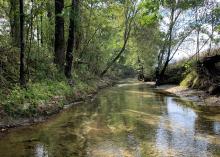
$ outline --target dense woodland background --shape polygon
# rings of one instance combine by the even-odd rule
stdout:
[[[158,84],[166,82],[179,83],[186,76],[188,80],[182,83],[193,87],[196,83],[192,80],[199,76],[195,73],[198,61],[201,61],[203,56],[219,54],[218,48],[219,40],[220,13],[219,2],[214,0],[141,0],[70,0],[0,0],[0,95],[1,105],[5,112],[11,115],[15,115],[19,114],[23,115],[36,114],[39,109],[39,104],[45,104],[58,96],[78,97],[80,94],[95,90],[96,81],[103,77],[114,78],[134,77],[138,74],[140,80],[151,81],[156,80]],[[187,51],[188,57],[183,56]]]

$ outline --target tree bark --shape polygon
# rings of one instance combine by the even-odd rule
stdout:
[[[40,37],[41,42],[41,46],[43,46],[43,16],[41,14],[40,18],[41,32],[41,39]]]
[[[17,0],[10,0],[10,14],[9,12],[10,16],[9,14],[10,18],[9,16],[10,20],[10,34],[12,38],[12,40],[14,44],[14,45],[18,47],[19,45],[20,40],[19,37],[20,36],[19,31],[19,1]]]
[[[23,0],[19,0],[20,4],[20,84],[23,88],[26,84],[25,77],[25,51],[24,34],[24,4]]]
[[[124,41],[124,42],[123,46],[117,56],[109,63],[105,69],[106,70],[103,70],[102,74],[101,72],[101,77],[103,77],[110,68],[120,57],[125,50],[127,44],[128,38]]]
[[[38,51],[40,47],[40,30],[39,21],[39,17],[37,15],[36,19],[37,23],[37,39]]]
[[[76,43],[76,38],[75,38],[76,36],[77,26],[78,10],[79,0],[72,0],[71,11],[70,17],[69,32],[67,47],[66,58],[65,75],[68,79],[71,79],[72,77],[72,67],[73,57],[73,53],[74,47]]]
[[[65,60],[65,47],[64,28],[64,19],[61,15],[63,11],[64,7],[64,0],[55,0],[55,41],[54,46],[55,50],[54,59],[54,63],[61,69],[63,69],[64,64]]]

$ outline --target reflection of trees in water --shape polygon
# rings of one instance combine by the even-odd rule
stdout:
[[[162,105],[166,105],[166,98],[164,94],[159,92],[155,91],[155,97],[159,103],[164,104]]]
[[[220,123],[212,122],[215,120],[208,120],[209,114],[213,111],[203,112],[203,108],[197,112],[191,108],[187,107],[188,103],[161,93],[141,85],[119,88],[113,88],[107,91],[102,92],[93,102],[87,102],[82,104],[74,105],[72,108],[60,115],[55,119],[47,124],[43,124],[31,130],[24,130],[19,132],[12,137],[8,141],[24,140],[23,142],[17,143],[15,149],[11,150],[11,144],[5,145],[0,143],[2,151],[5,146],[6,150],[10,150],[11,156],[58,156],[86,156],[88,152],[95,146],[102,145],[102,142],[108,140],[116,148],[121,148],[131,154],[135,154],[141,153],[145,155],[151,149],[155,151],[155,147],[167,153],[181,153],[193,156],[204,156],[209,154],[207,149],[211,146],[205,138],[199,139],[197,133],[214,134],[218,134],[220,130]],[[91,133],[88,129],[92,129]],[[213,115],[219,115],[217,113]],[[141,150],[142,152],[135,150]],[[0,156],[2,156],[1,151]]]
[[[214,119],[210,119],[210,117],[216,117],[220,116],[220,107],[215,107],[203,106],[199,106],[192,102],[187,102],[180,99],[176,99],[175,101],[176,101],[178,105],[182,106],[182,107],[186,112],[189,109],[194,109],[196,112],[197,116],[195,124],[195,128],[197,133],[203,133],[214,134],[218,134],[218,131],[216,129],[217,124],[215,120]],[[189,106],[191,107],[188,107]]]
[[[208,151],[208,142],[205,140],[200,140],[196,138],[196,124],[197,114],[191,109],[178,104],[178,103],[171,98],[167,97],[167,115],[166,117],[162,117],[159,124],[157,132],[156,140],[156,144],[158,148],[164,156],[165,156],[169,155],[166,153],[170,153],[173,155],[183,154],[186,156],[208,156],[209,152]]]
[[[85,149],[87,143],[86,138],[86,134],[83,133],[84,125],[86,122],[90,121],[91,117],[96,113],[97,105],[98,104],[93,103],[89,105],[87,104],[83,105],[83,103],[73,107],[70,111],[66,112],[62,115],[61,116],[56,123],[51,125],[48,129],[43,129],[40,134],[39,137],[41,142],[42,142],[48,146],[48,151],[51,156],[81,156],[85,154],[86,153],[84,149]]]
[[[203,133],[213,135],[219,135],[220,133],[220,122],[216,122],[218,121],[211,120],[206,117],[204,116],[206,115],[198,115],[198,118],[196,120],[196,129],[198,133]]]
[[[177,98],[175,99],[167,97],[167,116],[164,115],[161,119],[158,127],[157,134],[156,143],[158,148],[165,157],[165,153],[170,153],[176,155],[175,153],[185,154],[185,156],[208,156],[212,155],[210,151],[210,147],[216,149],[220,146],[216,146],[212,143],[212,139],[210,142],[209,136],[213,135],[218,134],[217,123],[212,120],[208,118],[212,112],[208,111],[203,106],[203,109],[197,107],[195,110],[187,106],[192,106],[195,104],[190,104],[190,102],[186,102]],[[219,152],[212,151],[214,154]],[[203,110],[207,112],[208,113],[204,113]],[[218,113],[215,114],[218,115]]]
[[[198,132],[204,133],[202,132],[208,132],[210,134],[220,134],[220,129],[217,128],[220,128],[220,120],[219,122],[215,121],[215,118],[209,118],[212,117],[220,117],[220,107],[206,107],[200,106],[199,108],[200,112],[198,113],[197,124],[197,128]]]

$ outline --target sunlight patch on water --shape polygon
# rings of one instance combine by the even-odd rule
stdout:
[[[102,142],[96,146],[97,147],[90,149],[92,150],[88,150],[88,156],[91,157],[126,157],[124,156],[129,157],[133,157],[133,156],[129,150],[125,150],[127,149],[116,145],[114,142],[110,141],[105,141],[103,142]]]
[[[220,133],[220,122],[214,122],[213,126],[214,124],[214,128],[213,128],[215,133],[219,135]]]
[[[125,87],[132,86],[143,85],[145,83],[139,82],[135,83],[130,83],[118,84],[117,87]]]
[[[36,143],[35,150],[35,157],[48,157],[48,150],[47,152],[46,147],[42,144],[38,143],[37,145]]]
[[[86,102],[79,105],[74,105],[69,109],[58,116],[54,119],[46,123],[31,127],[26,127],[10,132],[7,136],[0,140],[0,156],[5,157],[15,157],[32,156],[39,157],[56,156],[60,157],[71,156],[84,157],[82,156],[93,157],[185,157],[216,157],[220,156],[220,114],[206,108],[204,109],[188,107],[194,102],[190,102],[161,93],[141,83],[135,83],[127,84],[123,82],[118,86],[124,88],[112,87],[97,95],[93,102]]]
[[[162,118],[161,118],[159,126],[157,130],[156,141],[156,145],[159,151],[162,156],[187,156],[185,157],[192,156],[207,157],[211,155],[209,151],[208,150],[209,142],[210,137],[206,136],[206,137],[202,139],[197,137],[195,133],[195,124],[197,117],[197,115],[192,109],[186,108],[177,104],[172,98],[167,98],[167,114],[166,112],[167,121],[164,117]],[[167,129],[166,125],[167,122],[169,126],[169,129]]]

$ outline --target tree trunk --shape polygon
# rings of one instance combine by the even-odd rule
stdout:
[[[164,78],[165,72],[168,66],[169,62],[169,60],[166,60],[166,61],[162,70],[159,75],[159,80],[157,85],[159,85],[161,82],[162,80],[163,82]]]
[[[33,16],[34,1],[35,0],[31,0],[32,5],[31,6],[30,21],[30,33],[29,44],[28,48],[27,61],[27,71],[28,77],[27,75],[27,80],[29,80],[30,76],[29,63],[30,65],[30,55],[31,51],[32,43],[34,37],[33,26],[34,17]]]
[[[172,38],[173,30],[175,22],[175,17],[174,19],[175,11],[175,7],[173,7],[171,11],[171,15],[170,19],[171,23],[170,22],[169,32],[168,45],[167,56],[163,67],[159,75],[157,76],[159,77],[156,82],[156,85],[160,85],[161,81],[163,81],[166,69],[169,63],[171,54],[172,42]]]
[[[9,16],[10,20],[10,35],[11,33],[12,40],[15,46],[19,46],[20,39],[19,38],[20,34],[19,33],[19,9],[18,11],[19,5],[19,1],[17,0],[10,0],[10,14],[9,12],[10,16],[9,14],[10,18]]]
[[[49,27],[46,27],[51,30],[46,31],[45,34],[46,34],[44,38],[45,38],[44,41],[44,43],[45,41],[49,50],[50,51],[54,51],[54,47],[55,39],[54,41],[55,37],[54,32],[52,29],[49,28],[55,27],[54,24],[54,19],[53,17],[55,13],[54,14],[52,7],[50,6],[52,6],[54,2],[52,1],[48,1],[46,4],[47,18],[47,22],[48,20]]]
[[[50,21],[52,17],[53,13],[52,12],[51,6],[52,6],[51,2],[48,1],[46,4],[47,16],[49,20]]]
[[[65,60],[65,50],[64,43],[65,45],[64,30],[64,19],[61,14],[62,14],[64,7],[64,0],[55,0],[55,41],[54,46],[55,50],[54,59],[54,63],[61,69],[63,69],[64,64]]]
[[[40,43],[40,32],[39,19],[37,15],[36,19],[37,23],[37,41],[38,49],[39,51]]]
[[[41,42],[41,46],[43,46],[43,16],[41,14],[40,18],[41,32],[41,39],[40,37]]]
[[[68,79],[71,79],[72,77],[72,68],[73,56],[73,52],[76,41],[75,37],[76,35],[77,20],[78,16],[78,11],[77,13],[78,9],[79,1],[77,0],[72,0],[71,13],[69,19],[70,17],[69,32],[67,47],[66,58],[65,75]]]
[[[18,1],[20,2],[20,84],[23,88],[26,84],[25,77],[25,64],[24,62],[25,58],[25,54],[24,50],[25,52],[24,36],[24,4],[23,0]]]
[[[124,44],[122,48],[118,54],[107,66],[105,70],[104,69],[100,76],[103,77],[109,69],[120,57],[125,50],[127,43],[128,39],[127,38],[124,42]]]

